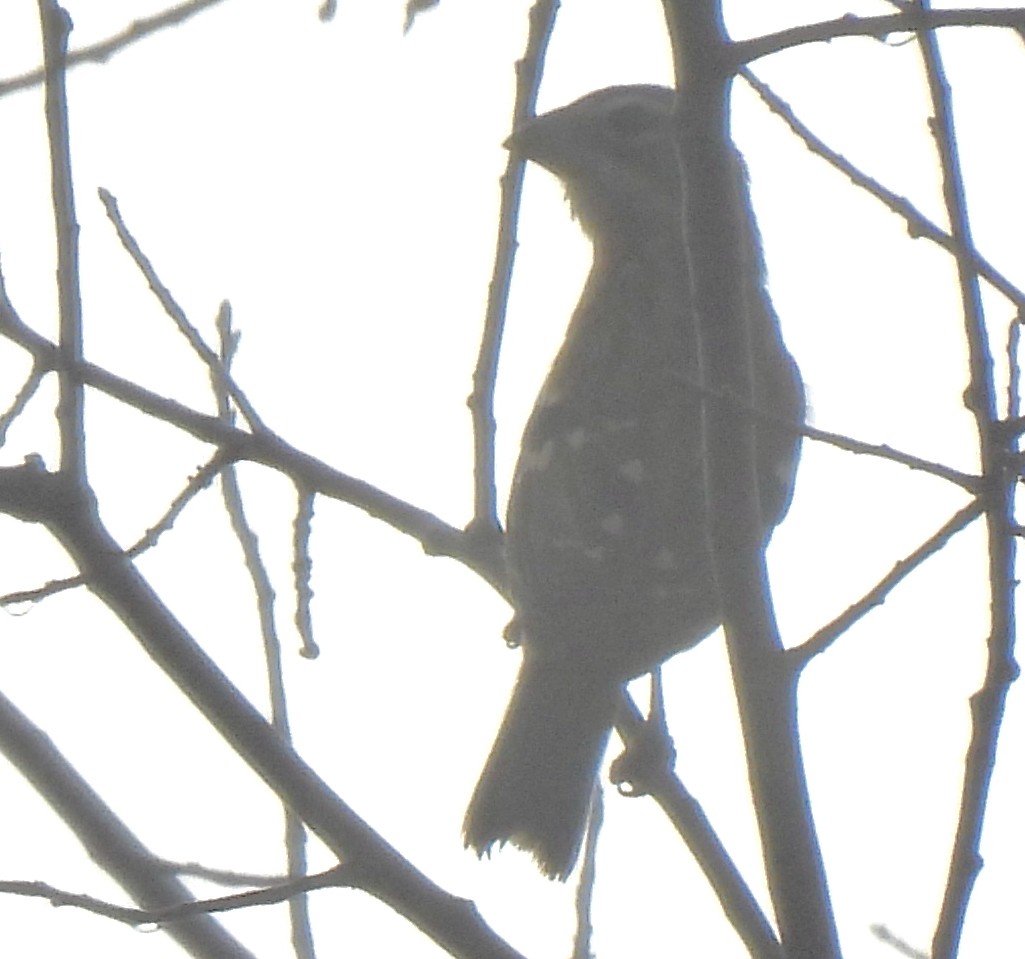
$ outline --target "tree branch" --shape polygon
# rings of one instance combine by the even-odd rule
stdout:
[[[796,27],[733,44],[730,56],[736,68],[743,64],[791,48],[811,43],[827,42],[844,37],[865,37],[882,39],[892,34],[907,33],[944,27],[966,27],[981,26],[1009,28],[1025,35],[1025,12],[1019,7],[1012,8],[929,10],[910,4],[902,13],[873,17],[858,17],[850,15],[828,21]]]
[[[768,882],[784,952],[789,959],[838,959],[840,952],[801,756],[796,715],[798,675],[785,659],[768,592],[764,553],[764,532],[756,474],[754,419],[723,403],[706,403],[704,417],[704,455],[713,561],[747,755],[749,774]],[[738,190],[735,151],[728,137],[728,88],[735,68],[718,0],[663,0],[676,64],[680,133],[678,144],[685,181],[684,233],[698,327],[703,385],[754,402],[751,326],[756,304],[748,302],[750,264],[743,258],[752,243],[744,237],[753,229],[748,199]]]
[[[121,621],[128,631],[223,737],[283,801],[294,810],[342,862],[359,870],[361,887],[399,913],[446,950],[463,959],[519,959],[518,954],[485,925],[466,901],[445,892],[392,848],[317,775],[238,690],[171,612],[102,524],[92,492],[63,473],[47,473],[38,465],[0,469],[0,497],[14,517],[43,524],[64,548],[87,579],[92,591]]]
[[[504,596],[504,565],[498,543],[482,542],[445,523],[431,513],[336,469],[292,446],[269,429],[255,435],[224,423],[217,417],[203,414],[172,399],[164,397],[86,361],[74,366],[83,383],[123,402],[141,412],[171,424],[198,439],[220,448],[227,459],[257,462],[282,472],[308,492],[316,492],[352,505],[419,541],[429,555],[453,557],[468,566]],[[58,362],[55,345],[22,322],[0,288],[0,333],[30,352],[39,363],[52,370]]]
[[[70,67],[89,62],[104,63],[112,57],[140,40],[157,32],[180,24],[190,17],[224,0],[192,0],[147,18],[137,19],[122,31],[104,40],[70,52],[66,59],[66,66]],[[21,90],[29,89],[43,82],[46,68],[40,67],[19,76],[0,81],[0,97]]]
[[[1013,491],[1017,479],[1014,452],[1000,426],[993,370],[978,279],[974,267],[974,249],[952,113],[951,98],[935,33],[924,29],[917,34],[934,112],[931,123],[941,164],[944,199],[956,248],[956,262],[961,292],[971,378],[965,400],[976,421],[983,475],[985,479],[991,601],[991,622],[985,680],[971,700],[972,725],[963,784],[961,805],[948,874],[948,880],[931,951],[934,959],[954,959],[958,950],[965,914],[982,861],[979,850],[986,803],[995,760],[997,741],[1009,687],[1018,670],[1013,658],[1015,626],[1014,587]],[[919,0],[915,5],[925,17],[931,14],[927,0]]]
[[[469,529],[477,535],[491,538],[501,528],[497,510],[495,482],[495,445],[494,392],[516,245],[515,234],[518,219],[525,163],[523,158],[510,154],[501,181],[501,203],[493,273],[489,288],[484,328],[476,367],[473,376],[473,390],[468,402],[473,420],[474,444],[474,512]],[[512,123],[513,131],[533,115],[547,48],[555,21],[559,0],[536,0],[530,11],[528,37],[524,54],[517,62],[517,86]]]
[[[45,112],[49,144],[52,201],[57,248],[57,272],[59,313],[58,366],[59,397],[57,411],[61,450],[61,469],[74,475],[84,484],[86,475],[84,423],[84,390],[74,368],[83,358],[82,318],[79,270],[79,228],[76,218],[70,156],[65,78],[67,43],[72,26],[69,14],[54,0],[39,0],[39,12],[43,38],[45,83]]]
[[[146,909],[160,909],[194,901],[194,896],[185,884],[174,877],[104,801],[59,751],[49,737],[29,720],[12,702],[0,693],[0,750],[76,836],[93,860]],[[256,959],[213,918],[199,916],[165,930],[188,952],[203,959]]]

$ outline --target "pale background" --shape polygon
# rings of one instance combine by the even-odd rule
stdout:
[[[268,424],[301,448],[461,525],[469,518],[471,437],[466,403],[485,301],[516,60],[524,39],[527,3],[445,0],[403,37],[401,0],[343,0],[333,22],[319,22],[316,1],[228,0],[180,27],[143,41],[105,64],[75,68],[69,86],[88,358],[151,388],[210,411],[207,379],[119,246],[95,193],[107,187],[165,282],[209,337],[219,301],[229,298],[244,338],[235,373]],[[278,590],[296,739],[303,754],[381,835],[450,892],[474,899],[497,930],[532,958],[567,955],[572,889],[547,883],[514,851],[480,864],[460,847],[462,811],[497,725],[517,660],[500,641],[508,608],[471,574],[341,503],[318,501],[313,543],[317,662],[296,656],[289,585],[292,488],[278,477],[249,466],[241,478]],[[859,959],[895,954],[868,932],[878,922],[925,950],[944,883],[968,728],[967,697],[980,685],[987,626],[983,539],[973,526],[810,667],[802,687],[801,716],[813,798],[846,954]],[[963,411],[964,337],[950,259],[814,158],[738,83],[735,135],[749,162],[776,307],[808,385],[816,425],[972,470],[976,464],[971,418]],[[79,592],[0,618],[2,689],[37,721],[152,848],[166,857],[237,870],[279,870],[280,818],[273,799],[98,605]],[[794,506],[769,556],[780,622],[787,641],[796,644],[858,597],[965,501],[957,490],[925,475],[807,442]],[[853,38],[789,52],[754,66],[833,147],[943,222],[916,46]],[[727,958],[745,955],[686,853],[651,803],[611,799],[601,853],[594,947],[601,957],[698,953]],[[979,30],[943,34],[978,246],[1021,285],[1024,54],[1011,34]],[[499,393],[501,482],[507,482],[520,428],[590,260],[553,180],[530,170]],[[207,649],[258,703],[264,702],[258,635],[245,580],[215,494],[207,493],[140,565]],[[666,670],[680,771],[750,878],[759,864],[721,641],[714,637]],[[9,293],[24,318],[49,336],[54,330],[53,244],[40,90],[0,98],[0,253]],[[89,463],[105,520],[127,544],[149,527],[208,451],[159,424],[90,394]],[[656,0],[565,0],[538,108],[543,110],[610,83],[670,80]],[[964,936],[963,957],[1013,955],[1021,886],[1024,720],[1020,688],[1010,698],[983,851],[986,860]],[[17,773],[0,764],[0,879],[33,879],[123,901]],[[0,948],[22,955],[179,956],[172,942],[68,909],[0,898]],[[320,954],[432,956],[441,950],[362,893],[330,890],[312,899]],[[838,15],[891,13],[888,4],[736,0],[726,10],[737,38]],[[31,587],[70,570],[41,531],[3,519],[0,591]],[[41,61],[35,3],[9,0],[0,12],[0,77],[14,76]],[[69,2],[75,48],[162,8],[158,2]],[[51,388],[38,397],[0,454],[6,466],[35,451],[55,465]],[[226,921],[259,956],[288,955],[283,907],[265,907]],[[25,357],[0,342],[3,403],[25,373]],[[1012,309],[987,297],[999,368]],[[314,867],[331,865],[315,846]]]

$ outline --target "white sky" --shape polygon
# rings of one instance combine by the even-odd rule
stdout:
[[[71,74],[69,95],[82,254],[87,356],[164,394],[210,410],[206,378],[119,246],[95,193],[106,186],[168,287],[210,338],[218,303],[228,297],[244,337],[235,373],[267,423],[296,445],[460,525],[470,516],[470,422],[465,408],[488,284],[503,151],[528,4],[446,0],[403,38],[401,1],[345,0],[329,25],[310,3],[229,0],[185,25]],[[288,585],[292,489],[276,476],[244,467],[242,479],[277,587],[299,750],[359,813],[446,890],[475,900],[494,927],[525,955],[566,956],[573,890],[547,883],[514,851],[481,864],[462,850],[458,828],[517,664],[500,640],[508,609],[469,573],[341,504],[320,501],[313,540],[319,661],[296,657]],[[968,728],[967,699],[981,681],[986,620],[984,543],[975,527],[913,576],[807,671],[801,713],[813,798],[846,954],[856,959],[895,955],[868,933],[876,922],[926,950],[944,881]],[[740,86],[735,98],[736,136],[749,162],[777,310],[809,388],[815,425],[974,470],[972,422],[963,409],[964,337],[950,260],[812,156]],[[273,801],[98,605],[78,593],[51,600],[20,617],[0,616],[1,687],[42,726],[159,855],[230,869],[276,871],[280,823]],[[858,597],[965,501],[952,487],[895,466],[806,443],[795,504],[770,554],[780,624],[789,643],[800,641]],[[915,46],[855,39],[784,53],[755,67],[826,141],[935,219],[943,220]],[[692,864],[651,803],[612,799],[607,808],[594,949],[603,957],[668,954],[690,943],[721,959],[745,955]],[[977,241],[982,253],[1021,285],[1024,133],[1016,105],[1025,67],[1019,41],[993,30],[944,34]],[[554,181],[531,170],[499,392],[501,478],[507,480],[522,423],[590,260]],[[213,494],[195,503],[141,567],[235,682],[262,704],[259,642],[244,580]],[[679,769],[749,878],[758,862],[721,643],[714,637],[667,668]],[[53,247],[39,90],[1,98],[0,256],[9,293],[25,319],[50,336],[54,330]],[[151,525],[206,451],[104,398],[89,398],[90,466],[105,521],[127,543]],[[565,0],[540,104],[542,110],[609,83],[670,79],[656,0]],[[977,890],[961,955],[991,956],[1019,937],[1012,897],[1020,891],[1023,709],[1018,688],[1010,697]],[[0,768],[6,815],[0,821],[1,879],[34,879],[123,900],[15,772]],[[110,956],[180,956],[171,941],[39,902],[0,898],[1,942],[27,956],[73,948]],[[417,931],[358,893],[327,891],[313,897],[321,955],[346,946],[363,956],[440,955]],[[3,520],[0,591],[32,587],[67,571],[67,562],[39,531]],[[726,8],[737,37],[847,13],[889,13],[886,3],[736,2]],[[0,77],[15,75],[40,61],[34,2],[11,0],[0,13]],[[161,7],[158,2],[68,2],[79,47]],[[0,453],[3,466],[37,450],[55,465],[51,392],[44,392]],[[275,906],[227,922],[258,955],[286,956],[282,910]],[[24,373],[24,358],[0,342],[0,381],[6,397]],[[992,334],[1001,349],[1012,310],[988,296]]]

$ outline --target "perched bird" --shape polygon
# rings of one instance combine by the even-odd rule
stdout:
[[[465,816],[464,841],[479,854],[507,841],[530,852],[549,878],[567,878],[578,856],[598,770],[623,684],[699,641],[721,623],[706,527],[706,501],[696,329],[689,301],[682,226],[682,186],[673,128],[674,92],[665,87],[638,85],[603,89],[529,122],[512,136],[506,146],[561,178],[574,215],[593,244],[593,265],[565,337],[525,429],[508,505],[506,548],[514,615],[510,636],[523,647],[523,660],[505,717]],[[742,278],[756,313],[750,320],[757,407],[786,423],[800,423],[804,414],[803,387],[763,288],[761,254],[738,156],[736,170],[737,198],[747,212],[750,274]],[[758,487],[766,538],[789,506],[799,445],[799,434],[764,418],[756,423]]]

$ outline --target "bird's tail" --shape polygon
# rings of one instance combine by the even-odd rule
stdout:
[[[595,780],[615,714],[618,685],[605,679],[595,680],[577,663],[540,662],[527,651],[501,728],[471,800],[464,823],[464,842],[481,856],[495,844],[510,843],[531,853],[542,871],[550,878],[566,879],[573,868],[581,846]]]

